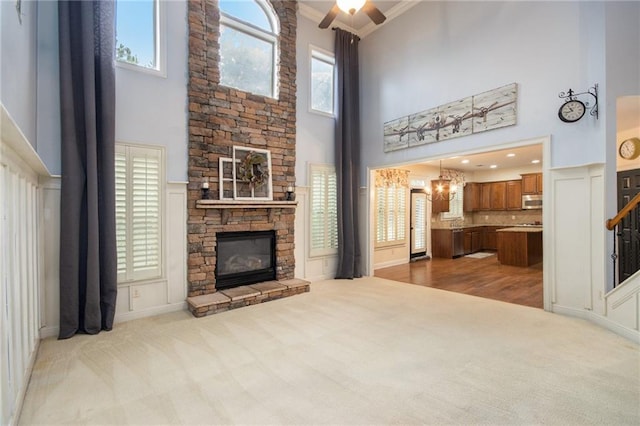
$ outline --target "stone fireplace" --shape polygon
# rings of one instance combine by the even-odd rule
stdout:
[[[269,232],[273,234],[274,254],[272,280],[291,282],[294,277],[294,236],[295,202],[286,201],[286,187],[295,186],[296,94],[296,19],[297,2],[272,1],[272,5],[279,19],[280,34],[278,40],[278,97],[274,98],[249,93],[219,85],[219,12],[217,0],[194,0],[188,2],[189,38],[189,85],[188,90],[189,106],[188,267],[188,298],[215,294],[220,291],[217,281],[222,259],[218,258],[219,237],[231,232]],[[219,166],[233,155],[233,146],[269,151],[271,161],[271,185],[272,201],[221,200],[219,192],[220,176]],[[203,200],[202,186],[206,181],[210,189],[210,200]],[[231,286],[243,284],[235,281]],[[229,284],[222,282],[223,289]]]

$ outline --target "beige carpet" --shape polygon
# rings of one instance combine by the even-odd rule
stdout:
[[[640,424],[640,359],[638,346],[591,323],[520,306],[375,278],[351,281],[326,281],[313,284],[309,293],[199,319],[182,312],[119,324],[112,332],[93,336],[77,336],[67,341],[43,340],[21,416],[21,424],[559,424]]]

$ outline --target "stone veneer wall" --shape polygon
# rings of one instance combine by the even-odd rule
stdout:
[[[188,262],[189,297],[215,292],[216,232],[258,230],[276,230],[276,272],[278,280],[291,279],[294,273],[294,208],[275,208],[269,221],[269,209],[232,209],[227,224],[222,223],[221,210],[196,208],[196,202],[201,196],[201,183],[206,180],[210,181],[211,199],[218,199],[218,157],[231,157],[233,144],[270,150],[272,163],[273,200],[284,200],[286,187],[295,183],[296,81],[296,19],[297,1],[271,1],[280,22],[278,78],[278,99],[260,96],[219,85],[219,15],[218,2],[214,0],[190,0],[188,6],[189,42],[189,85],[188,89],[189,109]]]

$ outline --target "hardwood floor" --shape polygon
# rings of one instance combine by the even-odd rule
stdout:
[[[542,271],[542,263],[526,267],[521,267],[502,265],[497,261],[497,255],[480,259],[464,257],[453,259],[434,258],[376,270],[374,276],[392,280],[446,290],[528,306],[539,308],[543,308]]]

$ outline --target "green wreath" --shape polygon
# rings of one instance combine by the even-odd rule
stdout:
[[[241,181],[246,182],[253,188],[259,188],[267,182],[269,177],[269,171],[266,165],[266,159],[265,155],[254,151],[249,151],[245,157],[239,162],[237,170],[237,178]]]

